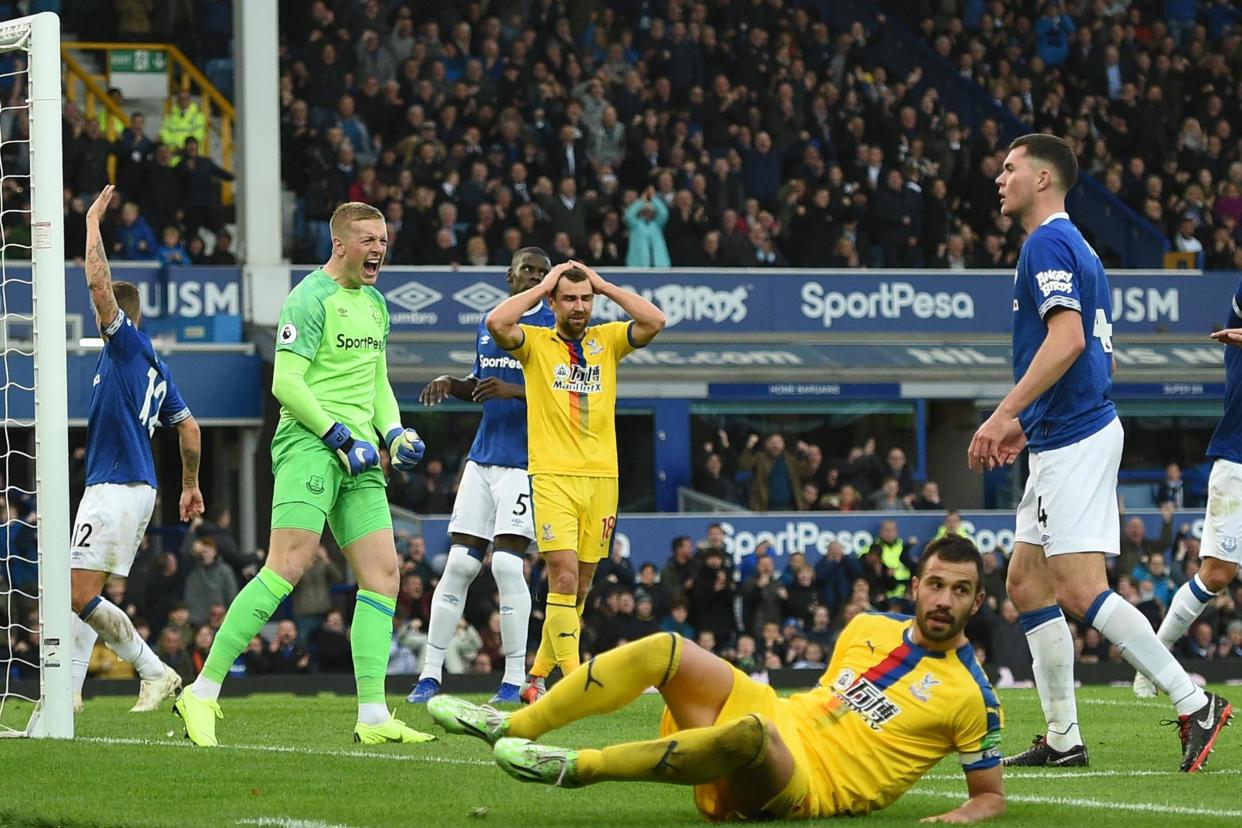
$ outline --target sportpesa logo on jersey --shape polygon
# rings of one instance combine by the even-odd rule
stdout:
[[[338,333],[336,337],[336,348],[344,350],[362,349],[371,350],[381,350],[383,347],[383,341],[378,338],[370,336],[360,337],[348,337],[343,334]]]
[[[561,363],[554,368],[553,390],[590,394],[599,393],[602,387],[601,374],[601,367],[597,365],[578,365]]]
[[[480,368],[487,369],[506,369],[522,370],[521,363],[513,357],[505,356],[500,356],[496,357],[479,357]]]

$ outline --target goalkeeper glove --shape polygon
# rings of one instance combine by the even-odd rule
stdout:
[[[353,437],[348,427],[337,421],[322,438],[324,444],[334,451],[351,476],[356,476],[379,465],[380,460],[376,447],[369,442]]]
[[[395,426],[387,432],[385,437],[393,467],[399,470],[406,471],[414,468],[422,458],[426,447],[416,431],[399,426]]]

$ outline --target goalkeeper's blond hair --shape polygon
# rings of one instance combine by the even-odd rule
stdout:
[[[346,232],[355,221],[376,219],[384,222],[384,216],[380,210],[372,205],[361,202],[347,202],[338,206],[334,211],[330,220],[330,233],[333,238],[344,238]]]

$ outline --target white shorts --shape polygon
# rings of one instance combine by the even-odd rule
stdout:
[[[458,490],[449,524],[449,532],[490,540],[499,535],[515,535],[534,540],[534,529],[529,477],[526,470],[510,467],[482,465],[467,460]]]
[[[72,569],[100,571],[127,577],[153,512],[157,490],[144,483],[126,484],[104,483],[87,487],[79,506],[71,538],[70,560]]]
[[[1101,430],[1078,442],[1060,448],[1030,454],[1030,475],[1016,517],[1015,541],[1042,546],[1046,556],[1070,553],[1101,552],[1111,557],[1119,554],[1120,523],[1117,496],[1117,480],[1124,439],[1124,431],[1119,419],[1115,419]]]
[[[1219,458],[1214,464],[1209,479],[1208,499],[1201,541],[1200,556],[1215,558],[1238,565],[1242,565],[1242,501],[1242,465]]]

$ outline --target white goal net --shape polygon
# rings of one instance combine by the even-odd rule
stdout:
[[[61,96],[58,18],[51,13],[0,23],[0,406],[0,712],[0,736],[72,737],[71,667],[68,543],[69,531],[64,257],[62,217]]]

